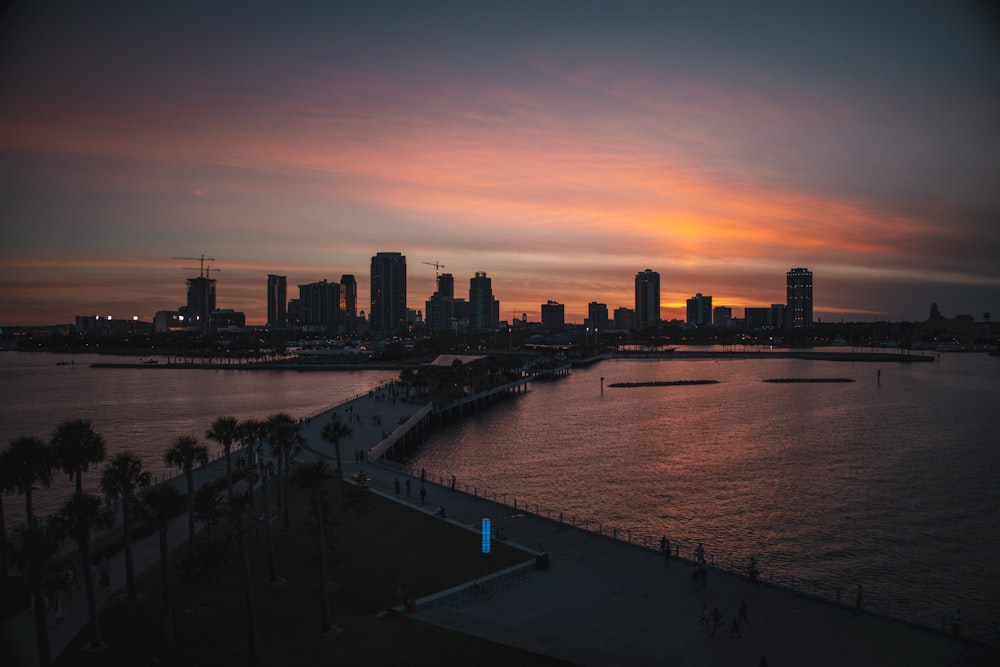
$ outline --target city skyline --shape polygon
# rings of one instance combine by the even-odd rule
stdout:
[[[633,277],[647,267],[660,274],[662,319],[685,319],[686,300],[699,292],[736,309],[784,302],[786,271],[807,266],[820,279],[813,308],[816,321],[925,320],[933,302],[947,315],[1000,313],[1000,21],[993,6],[968,3],[830,3],[746,6],[727,3],[509,3],[498,7],[450,3],[333,3],[251,7],[222,2],[193,7],[108,2],[93,8],[67,2],[22,4],[2,15],[0,53],[0,195],[4,240],[0,247],[0,325],[69,323],[74,315],[151,316],[184,304],[185,263],[170,258],[206,254],[215,259],[218,306],[246,312],[248,325],[267,321],[266,275],[286,275],[290,286],[357,275],[359,311],[370,303],[368,266],[373,253],[398,250],[408,257],[407,306],[418,311],[435,291],[437,266],[462,281],[487,272],[504,321],[525,312],[535,321],[549,299],[564,304],[567,322],[583,322],[591,302],[634,308]]]

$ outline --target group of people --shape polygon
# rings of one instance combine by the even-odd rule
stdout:
[[[700,613],[699,624],[710,632],[710,636],[714,637],[719,628],[725,626],[723,614],[716,605],[710,614],[708,614],[707,605],[703,605]],[[729,625],[731,639],[737,638],[741,638],[741,625],[746,624],[747,628],[751,626],[748,616],[746,603],[743,599],[737,612],[732,618]]]

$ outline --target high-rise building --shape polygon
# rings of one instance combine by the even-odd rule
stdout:
[[[794,268],[786,273],[786,279],[787,293],[786,306],[787,328],[808,328],[813,326],[813,273],[805,268]]]
[[[451,273],[437,275],[437,291],[425,302],[425,320],[429,331],[434,332],[448,331],[452,329],[452,324],[455,317],[454,306],[454,278]]]
[[[369,321],[372,331],[384,334],[399,333],[406,331],[407,303],[406,258],[400,252],[378,252],[371,260],[370,280],[371,280]]]
[[[282,326],[286,324],[287,320],[287,277],[271,274],[267,276],[267,322],[268,326]]]
[[[591,330],[599,332],[608,329],[609,310],[606,304],[591,301],[588,305],[588,318],[587,325]]]
[[[499,316],[499,302],[494,299],[490,279],[485,272],[476,272],[474,277],[470,279],[469,298],[470,312],[470,327],[474,329],[481,329],[485,330],[497,328]]]
[[[341,286],[337,283],[332,283],[325,280],[314,283],[299,285],[299,315],[303,329],[308,330],[334,333],[338,332],[342,324],[342,313],[340,309],[341,297]]]
[[[355,278],[352,274],[345,274],[341,276],[340,285],[341,285],[340,296],[341,301],[340,306],[343,315],[344,325],[344,332],[348,335],[356,335],[358,332],[358,316],[357,303],[358,293],[357,282]]]
[[[715,327],[722,328],[729,327],[733,318],[732,313],[732,308],[727,306],[717,306],[713,308],[713,323]]]
[[[712,296],[704,296],[700,293],[686,300],[686,322],[689,327],[699,327],[710,326],[712,323]]]
[[[205,332],[211,332],[211,313],[216,310],[216,280],[203,276],[187,279],[187,306],[181,309],[181,314],[192,324],[199,327]]]
[[[546,304],[541,304],[541,319],[542,327],[550,331],[561,331],[565,326],[565,312],[564,305],[550,299]]]
[[[635,281],[635,310],[636,328],[640,330],[650,327],[658,327],[661,321],[660,310],[660,277],[658,272],[647,269],[636,274]]]
[[[636,328],[635,310],[625,307],[619,307],[614,310],[614,329],[626,331]]]

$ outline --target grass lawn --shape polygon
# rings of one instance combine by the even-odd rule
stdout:
[[[277,573],[285,582],[277,585],[267,583],[267,542],[263,522],[250,542],[257,620],[259,665],[445,665],[452,664],[552,666],[565,663],[441,629],[390,613],[379,618],[375,615],[399,603],[401,590],[415,599],[533,558],[528,554],[497,542],[492,557],[484,559],[479,554],[479,535],[372,494],[370,512],[337,511],[328,548],[331,620],[340,630],[321,635],[318,561],[315,555],[315,532],[307,507],[307,498],[292,488],[290,504],[291,526],[282,529],[280,510],[275,525]],[[240,573],[238,549],[229,547],[230,528],[224,522],[197,535],[199,545],[217,544],[219,571],[196,579],[183,577],[177,567],[187,552],[187,545],[173,545],[174,642],[168,644],[161,635],[159,566],[142,574],[138,583],[142,597],[137,603],[112,602],[102,610],[102,632],[111,649],[91,655],[79,649],[87,641],[86,629],[54,664],[62,666],[117,665],[246,665],[247,649],[246,599]]]

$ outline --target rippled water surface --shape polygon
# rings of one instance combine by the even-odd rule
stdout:
[[[832,598],[838,588],[847,596],[862,582],[869,607],[934,625],[957,605],[976,634],[999,642],[1000,576],[996,556],[1000,551],[1000,419],[1000,359],[980,355],[946,354],[937,362],[898,365],[774,359],[605,361],[557,381],[533,383],[528,392],[430,432],[410,462],[437,475],[456,476],[460,483],[559,513],[631,531],[634,539],[656,540],[663,533],[689,551],[698,541],[719,562],[757,556],[767,577],[802,584]],[[161,463],[162,452],[178,434],[201,436],[218,415],[260,419],[280,410],[304,417],[398,376],[397,372],[255,372],[166,369],[91,369],[88,364],[108,357],[0,353],[0,443],[22,434],[48,438],[60,420],[91,418],[113,452],[127,447],[139,452],[156,475],[175,474]],[[69,484],[62,474],[36,501],[41,514],[55,510],[68,494]],[[611,389],[612,382],[716,380],[719,384]],[[852,378],[850,383],[772,384],[764,378]],[[9,519],[19,519],[23,500],[12,494],[4,497]],[[74,359],[73,366],[56,366],[59,359]],[[92,472],[86,485],[94,489],[97,477]]]
[[[728,360],[619,360],[574,370],[569,378],[532,385],[529,392],[429,434],[411,460],[413,465],[506,498],[564,514],[595,519],[607,533],[612,526],[632,530],[634,539],[657,540],[662,533],[689,550],[700,541],[717,560],[742,562],[752,554],[770,577],[799,584],[833,598],[838,588],[846,598],[862,582],[869,606],[932,624],[959,605],[967,622],[974,617],[981,633],[1000,638],[994,619],[1000,600],[1000,579],[995,556],[1000,550],[1000,456],[996,405],[1000,396],[1000,360],[988,356],[952,354],[935,363],[881,364],[778,359]],[[716,380],[718,384],[611,389],[612,382]],[[782,384],[761,382],[769,378],[851,378],[855,382]]]
[[[47,440],[60,422],[69,419],[89,419],[106,440],[109,455],[127,448],[141,456],[147,469],[157,476],[173,476],[178,472],[162,463],[162,453],[178,435],[193,435],[217,456],[222,447],[202,436],[218,416],[231,415],[241,419],[262,419],[277,412],[286,412],[295,417],[307,416],[368,391],[382,382],[398,377],[398,371],[340,371],[322,372],[165,369],[122,369],[90,368],[91,363],[136,363],[136,359],[89,355],[6,353],[0,354],[0,444],[20,435],[32,435]],[[52,488],[36,494],[35,507],[40,516],[56,511],[72,491],[65,475],[56,473]],[[12,495],[4,499],[10,517],[23,518],[23,500]],[[98,476],[93,471],[85,476],[85,490],[97,490]],[[55,365],[60,361],[71,361],[73,365]]]

